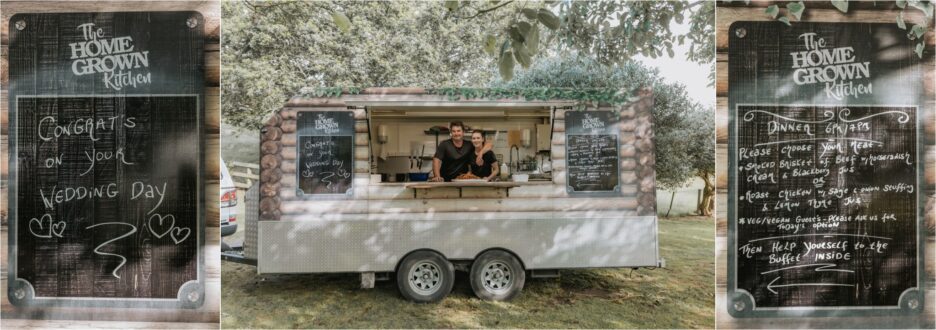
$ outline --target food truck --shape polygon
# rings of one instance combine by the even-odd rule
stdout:
[[[325,97],[296,96],[267,120],[261,130],[259,204],[255,213],[246,218],[246,237],[242,253],[224,253],[223,259],[255,264],[259,274],[290,273],[360,273],[363,287],[372,287],[375,279],[395,279],[404,298],[421,303],[442,300],[453,288],[455,270],[467,271],[475,294],[485,300],[509,300],[522,290],[526,277],[553,277],[562,269],[612,267],[665,267],[659,251],[656,209],[652,104],[652,90],[620,91],[622,102],[607,104],[558,99],[532,99],[518,92],[485,97],[483,92],[468,95],[455,89],[433,90],[418,88],[367,88]],[[470,143],[470,133],[480,131],[493,148],[500,174],[491,180],[474,179],[431,182],[433,157],[440,142],[450,138],[449,122],[463,121],[465,143]]]

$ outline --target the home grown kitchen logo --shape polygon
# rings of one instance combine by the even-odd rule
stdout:
[[[94,23],[84,23],[76,28],[81,31],[83,41],[69,43],[72,63],[71,67],[73,74],[80,76],[91,74],[103,74],[102,79],[106,87],[118,91],[126,87],[135,87],[152,83],[151,74],[148,69],[149,65],[149,51],[139,51],[135,49],[134,41],[131,36],[104,38],[105,34],[103,29],[95,27]]]
[[[805,50],[790,53],[793,63],[793,80],[798,85],[824,84],[824,90],[827,97],[839,100],[849,97],[858,98],[862,95],[872,93],[873,87],[870,81],[870,62],[857,62],[853,46],[828,48],[825,40],[810,32],[801,34],[799,38],[804,42]]]

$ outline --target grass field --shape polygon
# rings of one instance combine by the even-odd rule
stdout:
[[[254,267],[222,261],[222,296],[221,319],[223,328],[282,328],[305,327],[336,328],[476,328],[484,327],[521,328],[714,328],[714,222],[711,218],[683,217],[660,220],[660,250],[667,263],[667,269],[603,269],[563,271],[561,277],[552,279],[527,279],[523,293],[511,302],[486,302],[474,297],[465,273],[457,272],[454,291],[441,303],[424,305],[410,303],[401,297],[394,281],[377,282],[375,289],[359,290],[359,277],[354,274],[305,275],[257,275]]]

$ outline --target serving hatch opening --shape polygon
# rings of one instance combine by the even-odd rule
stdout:
[[[464,143],[471,143],[471,134],[476,131],[482,131],[486,141],[492,143],[498,166],[507,164],[510,173],[532,174],[534,180],[548,181],[552,133],[552,122],[556,107],[552,102],[536,102],[532,104],[525,102],[452,102],[369,102],[356,106],[366,108],[370,136],[371,174],[375,176],[371,183],[378,183],[376,176],[380,177],[379,183],[391,183],[396,184],[425,181],[432,177],[432,161],[439,143],[450,138],[449,124],[460,120],[464,125]],[[510,180],[507,175],[497,175],[500,180]]]

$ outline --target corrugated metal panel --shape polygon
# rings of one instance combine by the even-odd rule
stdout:
[[[245,215],[244,220],[245,226],[245,238],[243,246],[244,250],[244,254],[247,259],[257,259],[257,226],[259,215],[259,182],[255,182],[247,191],[245,197]]]

